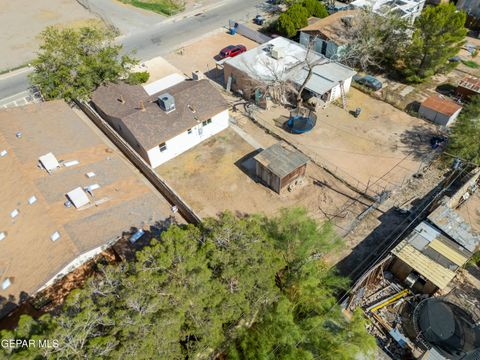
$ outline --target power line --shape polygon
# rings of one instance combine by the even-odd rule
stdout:
[[[444,192],[466,171],[466,167],[464,167],[447,186],[443,189],[430,200],[418,213],[410,222],[404,229],[401,233],[396,236],[392,242],[394,245],[396,242],[415,221],[420,217],[422,213],[430,207]],[[345,297],[351,293],[355,285],[355,282],[338,301],[333,305],[330,308],[324,315],[327,315],[337,306],[345,299]],[[390,245],[385,248],[373,263],[364,273],[366,273],[371,270],[372,270],[375,265],[384,255],[390,251],[392,246]],[[277,344],[277,345],[266,357],[269,358],[277,352],[281,344]],[[400,228],[408,219],[407,217],[402,223],[397,226],[390,237],[387,237],[388,241],[395,234],[396,230]],[[365,264],[368,258],[362,261],[351,273],[359,269],[361,265]],[[303,341],[299,340],[295,345],[296,348]],[[318,325],[309,329],[307,333],[318,327]],[[309,316],[315,312],[311,310]],[[379,244],[375,250],[377,250],[380,246]]]

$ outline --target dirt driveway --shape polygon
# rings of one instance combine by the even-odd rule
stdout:
[[[37,0],[33,1],[25,0],[18,0],[14,1],[0,1],[0,52],[2,55],[0,58],[0,71],[24,64],[34,58],[39,43],[36,36],[46,27],[52,25],[71,25],[75,26],[92,24],[92,21],[98,24],[99,20],[74,0]]]
[[[422,168],[422,161],[432,155],[429,140],[436,131],[436,127],[424,121],[409,115],[381,101],[375,99],[355,89],[351,89],[347,101],[348,112],[333,104],[317,113],[317,123],[313,130],[309,133],[298,135],[288,133],[282,127],[288,117],[288,111],[279,107],[266,111],[260,111],[257,116],[259,120],[275,126],[276,132],[298,146],[313,159],[317,160],[352,183],[359,182],[360,189],[368,186],[377,193],[384,189],[391,189],[400,187],[407,178]],[[349,112],[358,107],[362,109],[360,117],[355,119]]]
[[[290,193],[279,195],[255,180],[252,167],[253,161],[247,160],[254,155],[256,149],[243,140],[233,129],[230,128],[209,139],[157,168],[157,172],[203,217],[208,216],[214,216],[223,210],[229,210],[239,214],[261,212],[268,215],[277,213],[281,208],[299,206],[307,208],[310,214],[317,219],[324,219],[336,215],[335,222],[339,228],[344,228],[366,207],[362,204],[357,202],[351,203],[357,194],[335,182],[335,180],[315,165],[310,163],[307,167],[307,175],[304,185]],[[266,134],[259,136],[254,135],[256,140],[266,147],[277,141]]]
[[[185,73],[186,75],[190,76],[192,72],[197,70],[207,74],[211,78],[223,77],[223,72],[216,70],[216,56],[221,49],[229,45],[243,44],[248,50],[258,46],[257,43],[238,34],[233,36],[227,33],[227,30],[222,28],[215,32],[197,40],[190,44],[181,48],[177,49],[166,56],[165,59]]]

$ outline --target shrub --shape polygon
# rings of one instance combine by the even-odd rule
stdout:
[[[131,73],[127,79],[126,80],[127,83],[131,85],[136,85],[145,83],[149,78],[149,73],[146,71],[142,72],[139,72]]]

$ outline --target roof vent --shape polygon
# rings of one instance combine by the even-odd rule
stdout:
[[[162,110],[163,110],[168,113],[174,111],[175,109],[175,101],[174,97],[170,94],[169,93],[165,93],[159,96],[158,97],[158,104]]]
[[[284,57],[285,56],[284,52],[282,48],[275,47],[271,49],[271,54],[272,58],[278,60]]]

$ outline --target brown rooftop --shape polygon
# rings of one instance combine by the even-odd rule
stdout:
[[[345,36],[347,29],[344,18],[354,18],[359,12],[359,10],[347,10],[345,11],[339,11],[322,19],[318,18],[310,18],[308,22],[309,25],[299,30],[301,31],[315,35],[319,35],[326,40],[330,40],[340,44],[347,43]]]
[[[423,101],[421,105],[442,114],[450,116],[457,112],[459,110],[463,107],[453,101],[437,95],[432,95]]]
[[[7,299],[12,296],[12,303],[17,302],[21,293],[33,294],[79,256],[91,250],[104,246],[132,227],[139,227],[163,219],[169,215],[169,204],[156,192],[147,183],[89,121],[75,112],[64,101],[54,101],[15,108],[0,110],[0,151],[6,150],[7,154],[0,158],[0,181],[2,189],[0,193],[0,233],[4,232],[6,236],[0,243],[0,283],[11,278],[11,285],[5,289],[0,289],[0,296]],[[66,193],[78,187],[83,187],[99,183],[100,188],[93,191],[95,198],[89,196],[90,204],[80,209],[65,207]],[[39,157],[50,152],[60,161],[78,160],[79,164],[69,167],[61,166],[50,174],[37,166]],[[17,208],[20,214],[12,220],[10,213]],[[61,237],[53,242],[50,237],[56,231]],[[27,202],[34,195],[37,201],[31,205]],[[90,171],[96,174],[91,179],[86,176]]]
[[[475,92],[480,93],[480,79],[472,76],[466,76],[459,82],[459,86],[466,88]]]
[[[112,84],[98,88],[91,97],[96,109],[108,117],[118,118],[133,135],[138,143],[147,151],[161,143],[166,141],[180,134],[227,109],[227,103],[218,90],[207,80],[207,79],[196,81],[185,81],[150,96],[145,91],[141,86],[132,86],[124,84]],[[175,98],[176,110],[167,113],[161,109],[157,103],[158,96],[167,92]]]

